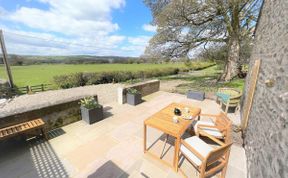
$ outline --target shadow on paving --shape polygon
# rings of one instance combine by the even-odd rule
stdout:
[[[105,106],[104,108],[103,106],[103,111],[104,119],[109,117],[113,116],[112,112],[108,111],[112,109],[113,108],[109,106]]]
[[[62,128],[57,128],[52,130],[51,130],[47,133],[48,137],[48,139],[52,139],[60,136],[66,133]]]
[[[6,141],[0,143],[0,167],[1,177],[9,178],[22,177],[33,178],[54,177],[65,178],[69,177],[68,174],[60,160],[49,143],[49,142],[39,139],[32,139],[28,141],[19,138],[17,139],[13,138]]]
[[[88,178],[119,178],[126,178],[130,175],[128,174],[116,165],[116,164],[109,160],[110,161],[108,161],[95,171],[95,172],[88,176]]]

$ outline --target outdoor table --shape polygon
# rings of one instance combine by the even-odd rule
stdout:
[[[174,171],[178,171],[178,156],[180,144],[180,141],[181,137],[187,129],[192,123],[193,120],[200,114],[201,110],[200,108],[188,106],[188,105],[177,103],[172,103],[167,106],[144,121],[144,153],[148,153],[148,151],[146,147],[147,131],[147,126],[157,129],[175,138],[174,153],[173,165],[172,167],[176,170]],[[185,107],[189,108],[189,113],[193,118],[190,120],[183,119],[180,115],[178,118],[179,122],[177,123],[173,122],[173,117],[175,116],[174,111],[175,107],[176,108],[180,109],[183,114],[185,112],[183,108],[187,108]],[[150,151],[149,154],[150,154],[155,157]]]

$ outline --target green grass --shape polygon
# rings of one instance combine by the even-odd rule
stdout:
[[[115,71],[135,71],[155,69],[161,69],[171,67],[177,67],[181,68],[184,67],[184,64],[180,63],[173,64],[171,63],[169,64],[77,64],[73,65],[65,64],[47,64],[39,65],[17,66],[11,66],[11,69],[14,80],[14,82],[18,87],[30,85],[36,85],[44,83],[53,83],[53,76],[73,73],[80,72],[92,72]],[[5,73],[4,66],[0,66],[0,78],[7,78]]]
[[[218,77],[221,75],[222,71],[219,66],[216,65],[202,70],[193,72],[188,74],[171,76],[163,77],[160,79],[165,80],[181,80],[188,81],[188,83],[185,83],[178,85],[175,92],[183,94],[187,93],[188,90],[202,91],[209,92],[216,92],[219,88],[228,87],[232,88],[236,88],[242,91],[244,86],[245,79],[241,79],[237,78],[229,82],[217,82]]]

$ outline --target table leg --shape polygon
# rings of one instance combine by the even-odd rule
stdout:
[[[180,141],[180,137],[177,137],[175,140],[175,145],[174,158],[174,162],[173,163],[175,171],[178,172],[178,163],[179,155]]]
[[[144,140],[143,138],[144,142],[144,145],[143,143],[144,147],[144,152],[145,154],[147,150],[146,147],[146,137],[147,131],[147,127],[144,123]]]

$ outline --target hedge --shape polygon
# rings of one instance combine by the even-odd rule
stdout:
[[[162,70],[156,69],[152,70],[138,71],[134,72],[128,71],[115,71],[107,72],[95,73],[97,72],[91,73],[83,72],[64,75],[55,76],[54,79],[55,84],[61,88],[70,88],[88,85],[100,84],[116,82],[116,83],[121,82],[127,81],[133,79],[149,78],[162,76],[173,75],[180,73],[178,68],[167,68],[165,69],[160,69]]]

